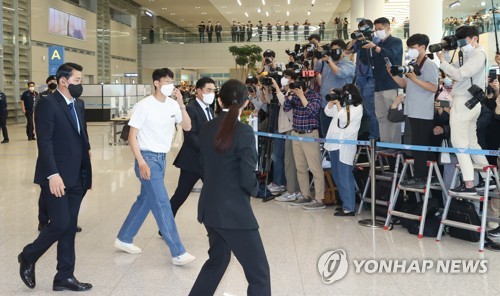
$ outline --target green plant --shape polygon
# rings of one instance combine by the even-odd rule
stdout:
[[[237,46],[230,46],[229,51],[233,56],[235,60],[236,69],[241,69],[242,79],[250,74],[252,75],[256,75],[256,63],[262,61],[262,47],[255,45],[244,45],[239,47]]]

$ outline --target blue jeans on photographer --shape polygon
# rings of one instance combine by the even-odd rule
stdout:
[[[370,124],[369,132],[370,134],[369,138],[379,138],[379,127],[378,122],[375,111],[374,93],[374,89],[375,85],[373,77],[358,76],[356,79],[356,84],[358,88],[363,99],[363,107],[364,113],[368,116]]]
[[[332,177],[335,184],[338,190],[341,199],[343,204],[343,209],[350,212],[355,212],[356,208],[355,200],[355,179],[353,173],[353,165],[348,165],[340,161],[340,150],[330,151],[331,169]]]
[[[285,155],[285,139],[280,139],[274,138],[272,145],[272,151],[271,158],[273,166],[273,183],[279,186],[286,186],[285,169],[284,161]]]
[[[172,258],[184,254],[186,251],[180,239],[174,219],[164,182],[165,169],[166,163],[166,153],[156,153],[148,151],[140,151],[151,171],[150,180],[141,179],[139,167],[137,160],[135,162],[135,172],[141,183],[141,187],[140,192],[118,234],[118,239],[123,242],[128,243],[132,243],[134,238],[150,211],[152,212],[165,241],[170,249]]]

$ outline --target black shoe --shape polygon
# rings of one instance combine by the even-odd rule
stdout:
[[[20,276],[22,280],[26,286],[32,289],[34,288],[36,284],[35,277],[35,264],[33,263],[28,263],[24,258],[21,252],[18,256],[18,261],[20,264]]]
[[[410,188],[419,189],[424,189],[426,186],[426,181],[422,179],[415,177],[407,180],[405,180],[401,182],[400,183],[401,186]]]
[[[53,291],[61,291],[65,290],[78,291],[86,291],[91,289],[92,285],[89,283],[83,283],[79,282],[76,278],[72,277],[64,280],[60,280],[54,279],[53,284]]]
[[[500,237],[500,226],[494,229],[490,230],[487,232],[488,236],[495,237],[497,238]]]
[[[486,186],[486,183],[484,179],[476,186],[476,190],[480,191],[484,191]],[[495,180],[492,178],[491,177],[489,184],[489,186],[488,191],[489,191],[493,190],[497,188]]]
[[[338,206],[340,207],[335,208],[335,213],[343,211],[343,207],[342,206]]]
[[[477,195],[477,192],[475,187],[469,188],[466,187],[464,183],[460,186],[449,190],[451,194],[470,195]]]
[[[47,226],[47,223],[39,223],[38,226],[38,231],[43,231],[41,230]]]
[[[32,140],[36,140],[35,136],[34,138],[33,136]]]
[[[28,141],[32,141],[33,139],[32,138],[28,138]]]
[[[262,202],[268,202],[274,199],[275,199],[276,196],[272,195],[270,195],[270,196],[262,198]]]
[[[344,211],[341,211],[334,213],[334,216],[355,216],[355,212],[353,212],[342,210]]]
[[[163,237],[161,231],[159,229],[158,234],[160,237]]]
[[[9,143],[9,139],[5,139],[1,142],[0,143],[2,143],[0,144]]]
[[[81,232],[82,230],[82,228],[81,227],[77,225],[76,228],[76,232]]]

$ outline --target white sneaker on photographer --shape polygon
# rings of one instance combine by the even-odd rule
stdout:
[[[297,198],[301,197],[300,193],[290,193],[286,192],[280,196],[276,197],[275,200],[279,202],[291,202],[297,200]]]

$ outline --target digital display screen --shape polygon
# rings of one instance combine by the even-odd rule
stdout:
[[[82,40],[86,40],[86,20],[77,16],[58,10],[53,8],[49,8],[49,32],[57,34]]]

